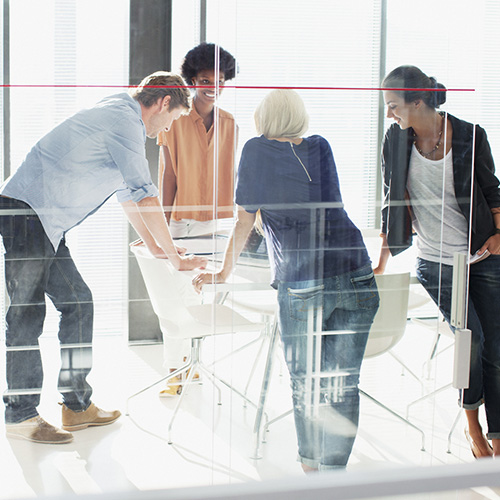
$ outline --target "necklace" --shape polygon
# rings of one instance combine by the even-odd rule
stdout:
[[[423,156],[427,158],[431,156],[432,154],[438,150],[441,144],[442,139],[442,135],[444,122],[444,118],[442,118],[441,128],[439,132],[439,137],[437,142],[433,149],[429,152],[425,153],[418,147],[417,142],[417,136],[415,132],[413,133],[414,139],[413,143],[415,146],[418,152]]]

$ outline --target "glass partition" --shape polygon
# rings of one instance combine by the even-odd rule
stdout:
[[[137,12],[129,1],[19,0],[7,2],[9,37],[2,39],[10,64],[9,117],[5,125],[12,176],[3,185],[0,228],[5,250],[7,323],[2,330],[2,389],[7,410],[1,427],[2,498],[145,492],[193,487],[213,488],[223,485],[283,482],[336,476],[343,485],[365,473],[397,476],[415,468],[459,465],[499,452],[496,401],[498,370],[496,327],[497,254],[481,259],[484,249],[500,254],[500,192],[493,168],[500,139],[495,91],[500,10],[494,1],[480,0],[472,11],[466,0],[411,3],[392,0],[358,0],[351,2],[280,0],[172,0],[169,4],[172,67],[151,68],[181,75],[178,80],[149,80],[139,92],[129,85],[130,34]],[[137,314],[149,298],[162,339],[152,341],[145,321],[143,343],[129,343],[129,314]],[[32,273],[20,278],[29,266],[43,266],[65,247],[60,274],[50,262],[43,278]],[[155,3],[145,2],[139,16],[152,17]],[[47,240],[51,245],[42,257],[32,249]],[[129,219],[138,238],[129,245]],[[147,298],[138,299],[133,291],[145,286]],[[136,261],[141,273],[129,272],[129,262]],[[151,90],[152,101],[140,100]],[[70,280],[63,272],[70,262]]]

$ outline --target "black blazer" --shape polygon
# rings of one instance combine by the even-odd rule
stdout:
[[[499,181],[495,175],[495,167],[486,133],[481,127],[448,115],[452,128],[452,151],[455,195],[459,206],[471,229],[471,241],[470,250],[473,255],[495,231],[495,227],[491,209],[500,207],[500,196]],[[384,185],[384,200],[382,208],[382,232],[386,234],[389,247],[392,255],[396,255],[411,246],[413,233],[408,198],[406,188],[411,151],[413,143],[413,129],[402,130],[397,124],[393,124],[387,131],[384,139],[382,155],[382,170]],[[471,201],[471,187],[472,175],[474,175],[474,187]]]

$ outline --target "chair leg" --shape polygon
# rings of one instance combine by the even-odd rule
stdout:
[[[212,371],[208,370],[206,366],[201,362],[199,364],[199,369],[205,373],[209,378],[211,378],[215,386],[217,387],[217,382],[220,382],[236,394],[241,397],[244,401],[252,406],[257,409],[257,405],[252,401],[243,393],[241,392],[228,382],[217,375],[215,375]],[[221,404],[221,402],[218,403]]]
[[[221,391],[217,383],[219,381],[223,383],[225,383],[224,382],[214,375],[212,371],[208,369],[206,365],[205,365],[200,361],[198,364],[198,369],[199,371],[204,373],[211,381],[215,388],[217,389],[218,393],[218,400],[217,404],[220,405],[222,404],[222,396]]]
[[[129,404],[132,399],[153,387],[178,375],[186,372],[193,367],[193,362],[192,357],[184,365],[172,372],[137,392],[128,397],[126,401],[126,415],[129,416]]]
[[[262,421],[265,416],[265,407],[273,366],[274,356],[277,343],[278,345],[279,333],[277,320],[274,321],[270,337],[265,369],[264,372],[261,389],[253,433],[254,441],[254,450],[251,459],[258,459],[262,458],[260,451],[262,425]]]
[[[243,394],[247,397],[248,392],[249,388],[257,367],[257,365],[263,351],[265,342],[269,339],[270,335],[270,328],[267,322],[266,325],[262,333],[257,340],[261,340],[261,342],[250,372]],[[245,406],[246,408],[246,403]]]
[[[195,371],[203,372],[211,380],[218,392],[218,405],[222,405],[221,398],[221,392],[217,382],[220,382],[247,402],[258,410],[259,410],[256,404],[251,401],[251,400],[229,383],[220,377],[214,374],[200,359],[200,353],[199,346],[195,349],[193,345],[191,355],[193,368],[190,372],[186,382],[186,387],[182,392],[173,413],[168,429],[168,444],[172,444],[171,432],[173,423],[184,396],[192,380]],[[262,407],[262,412],[267,425],[268,418],[266,413]],[[201,339],[192,339],[195,340],[199,340],[201,343]]]
[[[287,411],[269,421],[265,423],[263,427],[263,431],[262,436],[263,434],[262,442],[266,442],[266,433],[267,433],[270,426],[271,425],[284,418],[293,413],[293,409],[291,409]]]
[[[258,342],[264,340],[268,336],[268,332],[269,316],[263,313],[263,323],[266,325],[261,332],[259,336],[255,339],[238,348],[208,364],[206,366],[210,367],[232,356]],[[214,301],[218,304],[223,304],[227,298],[230,292],[226,292],[222,293],[218,293]],[[259,347],[259,355],[261,349]],[[245,396],[247,392],[245,388]],[[253,377],[251,373],[250,378]],[[254,369],[252,368],[252,374]],[[248,384],[250,383],[250,379]]]
[[[267,316],[264,320],[265,325],[258,337],[225,355],[205,365],[208,369],[209,368],[233,356],[259,342],[260,344],[252,366],[250,372],[242,397],[244,398],[244,405],[245,409],[248,401],[248,396],[247,396],[250,385],[254,375],[266,341],[269,337],[270,333],[269,319]],[[255,404],[251,403],[254,407]]]
[[[406,418],[409,418],[410,407],[420,402],[432,397],[449,388],[453,385],[450,383],[443,386],[413,401],[407,405],[406,414]]]
[[[265,335],[264,333],[261,333],[258,337],[253,340],[249,342],[221,357],[205,365],[208,367],[211,367],[218,363],[219,363],[227,359],[244,350],[254,344],[260,341]]]
[[[423,389],[423,385],[424,385],[419,376],[414,373],[403,361],[400,357],[390,350],[388,353],[402,366],[403,370],[408,372],[421,386]]]
[[[200,350],[202,339],[200,338],[191,338],[191,356],[190,363],[192,368],[189,373],[184,387],[180,395],[175,407],[170,421],[168,427],[168,444],[172,444],[172,430],[173,424],[181,404],[184,398],[193,379],[196,369],[200,367]]]
[[[426,378],[428,379],[432,378],[430,377],[431,365],[432,361],[446,351],[454,347],[454,343],[450,343],[450,344],[439,351],[437,351],[433,353],[431,358],[430,358],[424,363],[423,368],[423,373],[427,372]]]
[[[425,435],[423,431],[407,419],[397,413],[370,395],[363,391],[364,390],[359,389],[359,393],[367,398],[374,403],[387,411],[395,417],[399,419],[416,430],[421,434],[422,440],[422,444],[421,451],[425,451]]]
[[[423,366],[423,373],[426,373],[426,378],[430,380],[431,370],[431,362],[433,361],[437,354],[438,345],[441,338],[441,334],[437,331],[431,351],[428,358],[425,362]]]
[[[257,405],[248,397],[248,391],[253,378],[266,341],[269,338],[271,329],[266,322],[266,325],[261,332],[261,334],[255,339],[240,347],[219,359],[206,365],[202,364],[205,367],[204,372],[208,369],[223,360],[245,349],[258,342],[260,342],[259,348],[252,366],[244,391],[242,393],[228,382],[214,374],[213,372],[209,372],[209,375],[213,377],[223,384],[238,395],[243,399],[243,407],[246,408],[248,404],[257,409]]]
[[[447,442],[447,453],[451,455],[451,443],[452,435],[456,427],[457,426],[461,416],[461,409],[459,409],[454,421],[454,422],[449,432]]]

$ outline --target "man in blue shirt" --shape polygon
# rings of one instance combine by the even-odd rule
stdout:
[[[158,197],[158,190],[152,181],[145,153],[145,136],[155,138],[162,129],[168,131],[174,120],[190,111],[190,96],[180,77],[166,72],[157,72],[147,77],[130,94],[124,93],[106,98],[90,109],[83,110],[63,122],[41,139],[30,151],[21,165],[0,189],[0,231],[5,249],[5,275],[10,304],[6,317],[7,375],[8,389],[4,395],[6,431],[8,436],[44,443],[66,443],[73,440],[71,431],[112,423],[121,415],[119,411],[108,412],[100,409],[91,402],[92,389],[86,380],[92,364],[92,335],[93,313],[92,294],[76,268],[65,242],[65,234],[97,210],[115,192],[130,221],[151,252],[158,258],[169,258],[177,269],[182,270],[204,267],[206,259],[194,256],[187,257],[174,245]],[[43,373],[38,343],[45,317],[45,295],[50,298],[60,314],[59,337],[61,345],[61,367],[58,386],[63,396],[62,415],[62,429],[50,425],[41,418],[36,409],[40,401]]]

